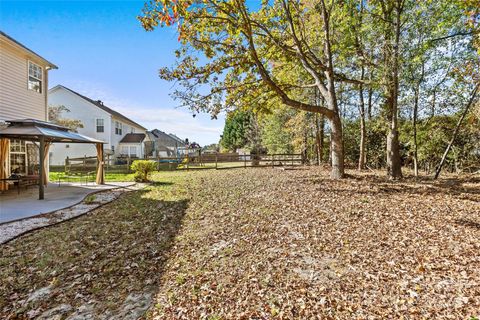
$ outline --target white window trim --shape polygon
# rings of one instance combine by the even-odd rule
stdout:
[[[25,160],[24,167],[22,173],[26,174],[28,171],[28,165],[27,148],[27,144],[25,141],[16,139],[11,139],[21,143],[22,145],[23,143],[24,151],[11,151],[11,148],[9,151],[8,169],[8,172],[11,172],[11,166],[12,156],[10,155],[23,155]]]
[[[130,145],[129,148],[129,156],[131,157],[133,156],[138,157],[137,150],[138,152],[137,148],[138,147],[134,145]],[[135,153],[132,153],[132,149],[134,149]]]
[[[38,64],[30,60],[27,60],[27,88],[29,91],[33,91],[39,93],[39,94],[43,94],[43,89],[44,81],[43,83],[44,72],[44,68]],[[36,80],[40,81],[40,92],[37,91],[29,88],[29,85],[30,77],[34,78]],[[41,72],[40,76],[42,77],[38,78],[33,75],[30,75],[30,64],[34,65],[40,68]]]
[[[123,135],[123,123],[119,121],[115,121],[115,134],[119,135]]]
[[[123,155],[129,156],[129,146],[127,145],[122,145],[120,148],[120,154]]]
[[[105,131],[105,120],[102,118],[96,118],[95,121],[95,132],[98,133],[104,133]],[[103,126],[103,131],[98,131],[98,126],[99,128],[98,121],[98,120],[102,120],[103,121],[102,128]]]

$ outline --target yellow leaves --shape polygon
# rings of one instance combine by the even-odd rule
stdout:
[[[270,313],[272,317],[275,317],[280,314],[280,310],[276,307],[275,306],[271,306]]]
[[[57,277],[53,277],[49,284],[51,285],[49,286],[56,287],[60,282],[60,281]]]

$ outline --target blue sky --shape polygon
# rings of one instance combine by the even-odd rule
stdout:
[[[197,115],[194,119],[190,111],[184,108],[176,108],[180,102],[173,101],[169,95],[173,90],[173,83],[165,82],[158,77],[158,69],[163,66],[172,66],[175,60],[174,51],[179,46],[174,28],[161,28],[151,32],[144,31],[135,17],[141,13],[144,1],[8,1],[0,0],[0,29],[26,46],[57,65],[60,69],[49,72],[49,88],[60,83],[93,99],[100,99],[106,104],[150,129],[156,128],[198,142],[203,145],[217,142],[223,128],[224,117],[212,121],[208,114]]]

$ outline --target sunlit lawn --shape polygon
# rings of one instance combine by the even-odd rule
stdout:
[[[108,182],[127,182],[134,181],[134,174],[132,173],[110,173],[108,171],[105,175],[105,180]],[[51,182],[57,182],[59,178],[63,176],[65,172],[50,172],[49,174],[49,178]],[[85,178],[78,177],[70,177],[68,180],[71,182],[79,182],[84,181]],[[60,180],[63,181],[67,181],[64,179]]]

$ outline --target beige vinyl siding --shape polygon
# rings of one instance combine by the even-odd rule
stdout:
[[[0,42],[0,120],[9,120],[27,118],[31,118],[46,121],[46,101],[47,85],[46,66],[40,62],[20,51],[10,47],[4,42]],[[32,90],[28,90],[28,60],[42,67],[43,71],[42,88],[42,94]]]

